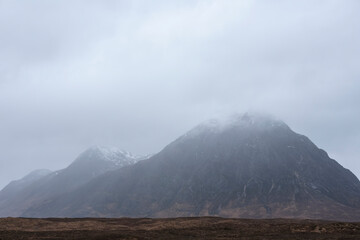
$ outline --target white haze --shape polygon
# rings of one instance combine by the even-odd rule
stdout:
[[[285,121],[293,130],[306,135],[345,167],[360,176],[360,107],[360,0],[286,1],[210,1],[37,1],[0,0],[0,187],[34,169],[41,168],[60,169],[70,163],[80,152],[93,145],[115,146],[137,154],[157,153],[167,144],[200,122],[213,117],[248,111],[265,111]]]

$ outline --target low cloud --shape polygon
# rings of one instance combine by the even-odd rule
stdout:
[[[58,169],[64,167],[86,148],[94,144],[114,145],[139,154],[154,153],[198,123],[212,117],[251,110],[268,112],[286,121],[295,131],[305,134],[342,164],[360,176],[359,155],[360,131],[357,125],[360,120],[359,102],[360,96],[359,67],[360,58],[359,1],[305,1],[270,3],[263,1],[183,1],[177,3],[165,1],[93,1],[30,1],[0,1],[0,138],[0,186],[36,168]]]

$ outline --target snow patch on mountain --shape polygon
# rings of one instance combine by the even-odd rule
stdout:
[[[76,161],[83,160],[91,159],[95,159],[112,162],[117,166],[120,167],[134,164],[139,161],[144,160],[150,157],[152,155],[146,156],[137,155],[130,153],[132,152],[125,151],[115,147],[93,146],[92,146],[78,157]]]

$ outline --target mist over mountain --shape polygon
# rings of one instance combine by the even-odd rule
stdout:
[[[352,221],[360,221],[360,183],[356,176],[329,157],[325,151],[320,149],[305,136],[294,132],[283,122],[267,115],[249,113],[240,115],[235,115],[225,120],[210,120],[197,126],[165,147],[162,151],[146,160],[135,163],[129,155],[122,153],[119,156],[127,156],[124,161],[126,166],[116,169],[116,161],[104,161],[110,156],[118,156],[116,151],[109,153],[98,148],[89,150],[81,155],[74,163],[64,170],[50,174],[27,187],[21,194],[29,196],[41,196],[41,201],[32,202],[27,200],[23,203],[13,202],[6,206],[2,203],[0,210],[2,216],[6,214],[29,217],[153,217],[214,216],[251,218],[301,218],[330,219]],[[53,192],[59,185],[63,189],[59,192]]]
[[[39,169],[33,171],[21,179],[12,181],[0,191],[0,199],[2,197],[1,196],[5,196],[7,198],[18,193],[30,185],[34,182],[52,173],[53,172],[47,169]]]
[[[86,183],[92,179],[108,171],[115,170],[125,166],[131,165],[147,157],[134,155],[128,152],[115,148],[109,148],[98,146],[93,146],[79,155],[67,168],[53,172],[46,170],[36,170],[31,173],[20,180],[14,181],[7,185],[0,193],[0,216],[20,216],[24,210],[30,207],[41,203],[49,198],[56,197],[62,194],[70,191]]]
[[[35,169],[44,168],[58,170],[66,167],[84,150],[93,145],[117,146],[138,154],[158,153],[169,143],[199,123],[215,116],[223,116],[236,112],[252,111],[269,112],[279,117],[297,131],[307,136],[360,179],[360,107],[360,69],[360,5],[358,0],[336,1],[279,1],[275,4],[270,1],[233,0],[151,1],[138,0],[126,1],[105,0],[101,1],[36,1],[0,0],[0,190],[12,180],[21,178]]]

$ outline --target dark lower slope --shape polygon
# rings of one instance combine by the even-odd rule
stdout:
[[[216,123],[201,125],[168,146],[161,152],[146,161],[100,176],[77,190],[56,199],[50,199],[44,204],[30,208],[25,212],[24,216],[38,217],[53,216],[60,217],[65,216],[72,217],[99,216],[114,217],[126,216],[137,217],[167,217],[212,215],[216,216],[250,218],[306,218],[352,220],[360,221],[360,182],[352,173],[333,160],[322,150],[317,148],[309,139],[290,130],[284,123],[265,118],[251,117],[246,115],[236,119],[234,123],[223,126]]]

